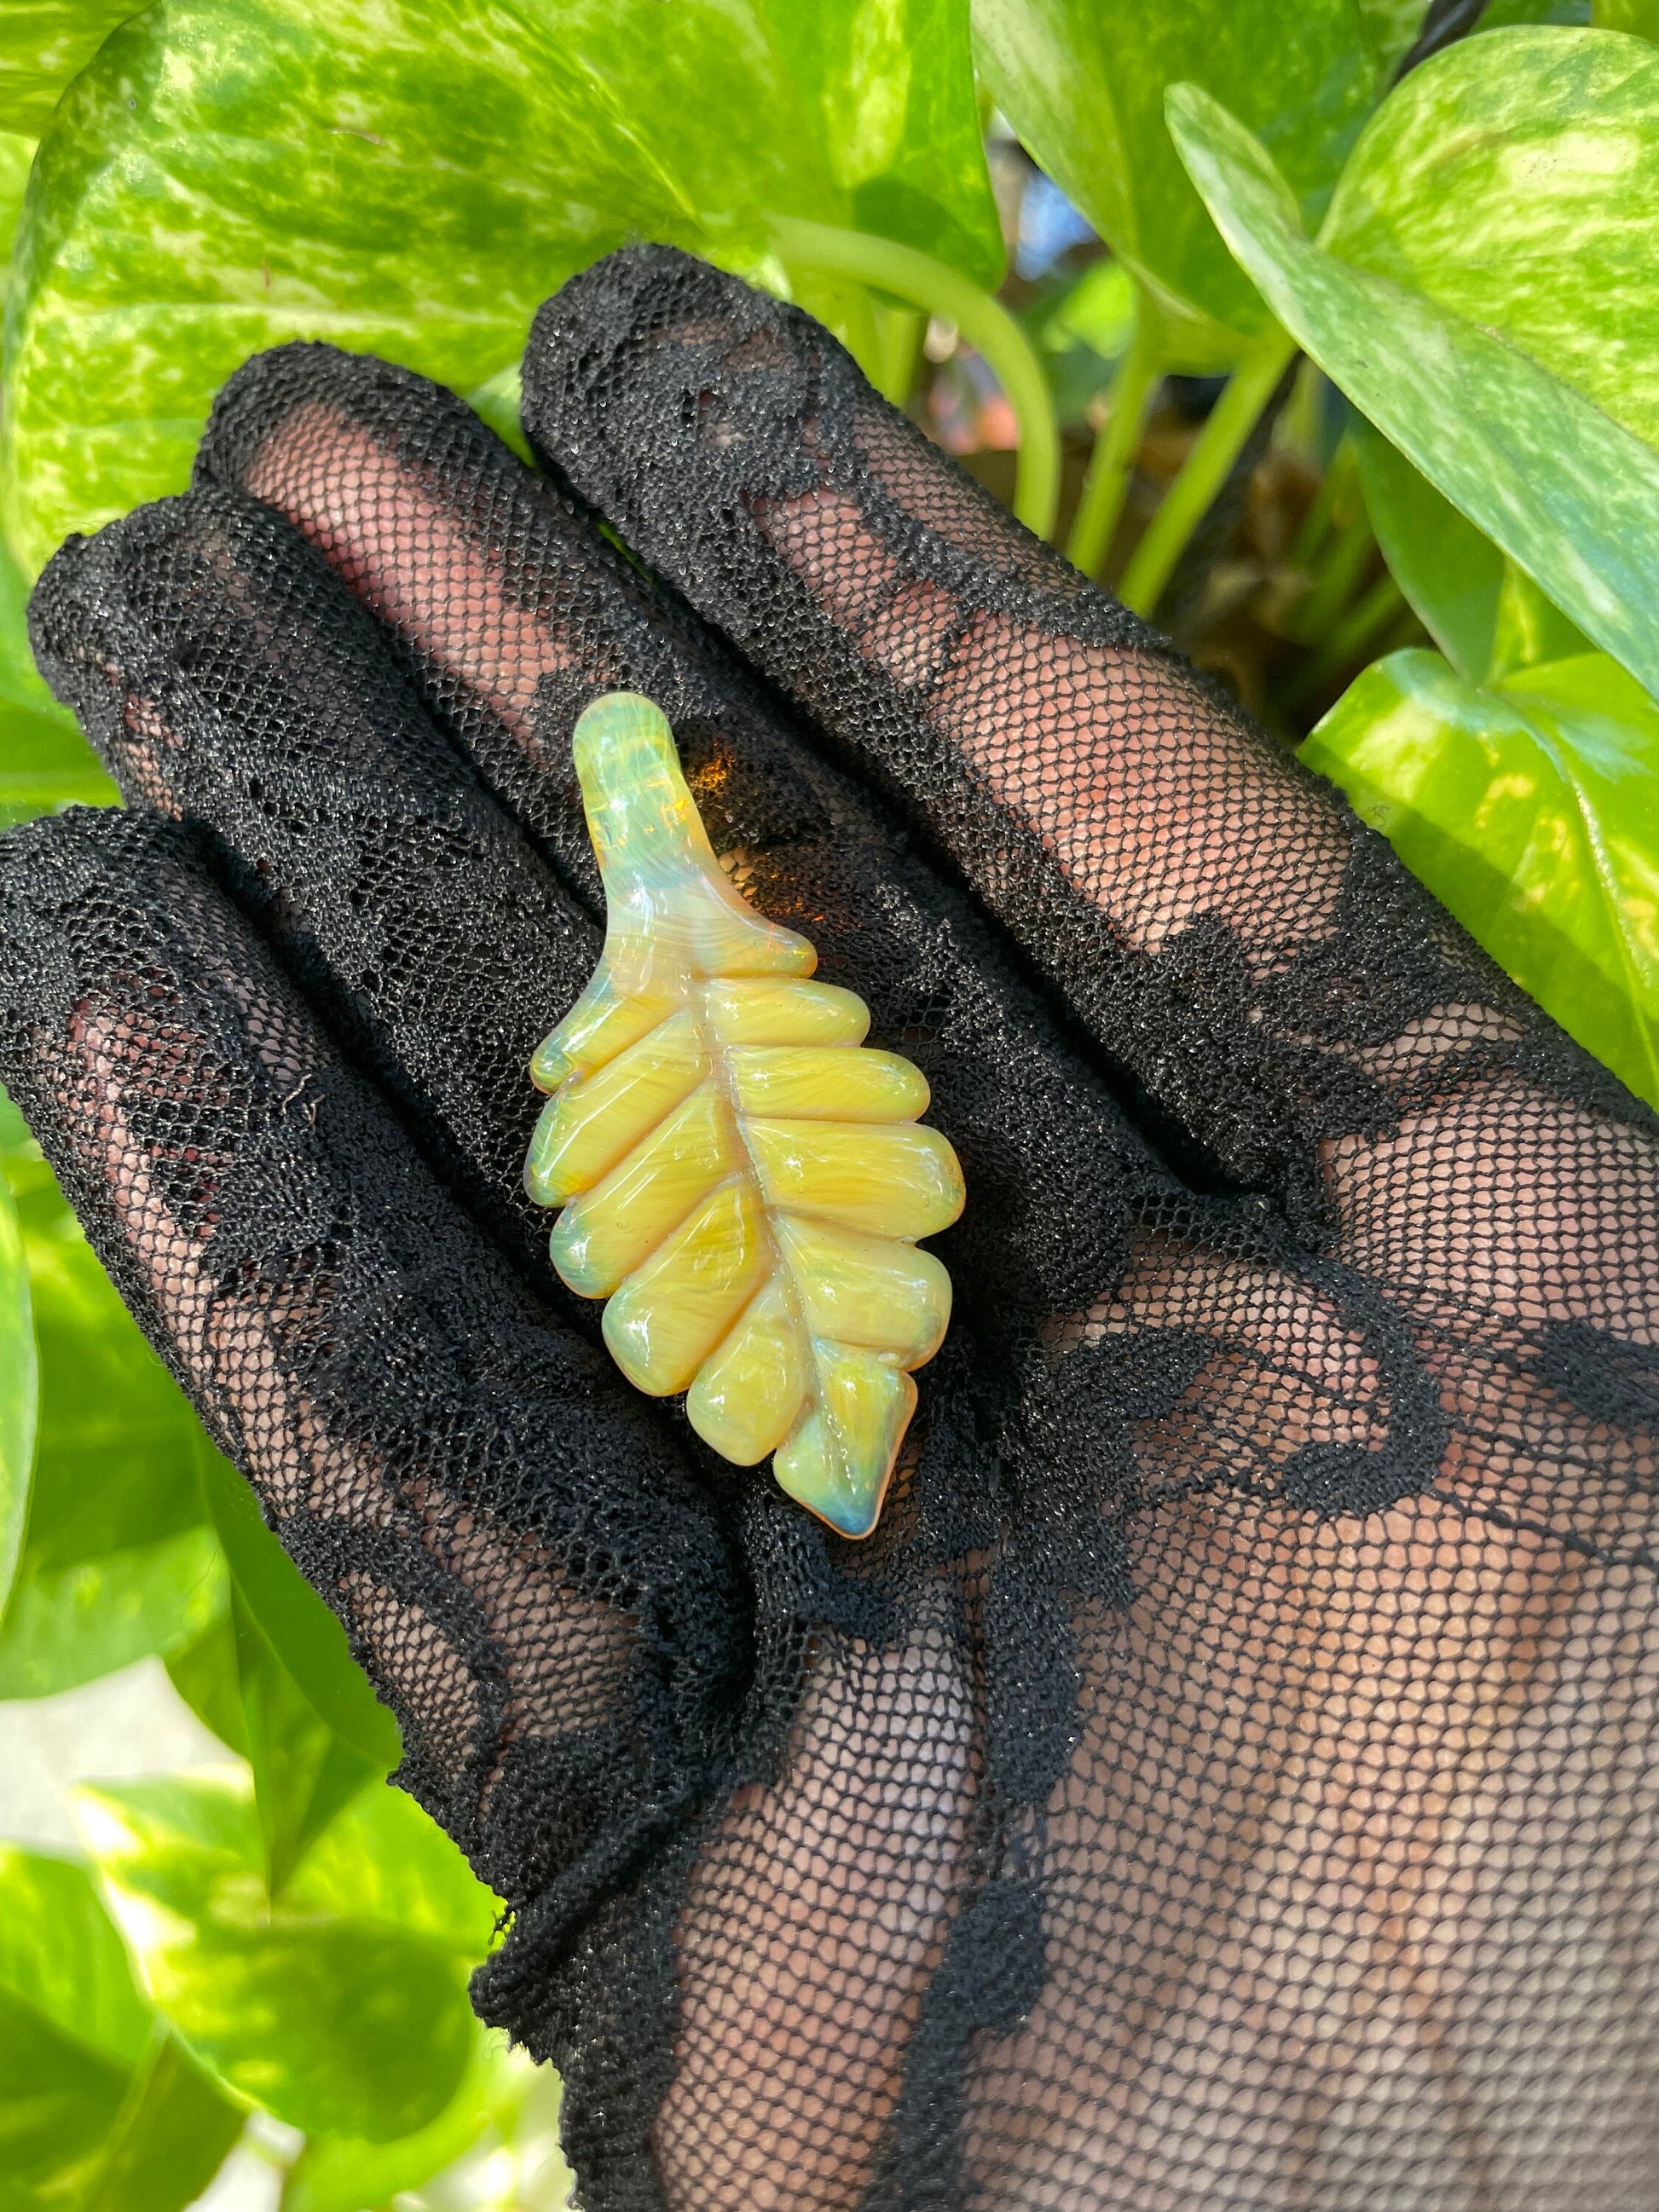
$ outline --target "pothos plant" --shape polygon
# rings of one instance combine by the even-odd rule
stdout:
[[[377,351],[450,384],[516,441],[516,362],[533,309],[565,276],[629,239],[671,240],[801,302],[832,326],[890,398],[918,409],[952,352],[997,393],[1018,447],[1007,493],[1020,517],[1155,619],[1248,592],[1278,658],[1257,710],[1358,805],[1499,962],[1639,1093],[1659,1103],[1659,0],[10,0],[0,19],[0,214],[10,246],[0,432],[0,819],[116,796],[31,669],[21,617],[28,582],[62,538],[182,486],[215,391],[249,353],[297,336]],[[0,1850],[0,2211],[175,2212],[201,2192],[252,2112],[278,2123],[285,2212],[346,2212],[390,2203],[558,2203],[556,2165],[526,2180],[550,2094],[471,2021],[465,1975],[491,1942],[496,1905],[388,1775],[398,1745],[331,1615],[296,1575],[123,1311],[9,1109],[0,1156],[0,1698],[43,1698],[155,1654],[227,1751],[224,1771],[85,1791],[81,1857]],[[1022,147],[1082,251],[1036,283],[1003,283],[1011,206],[987,167],[987,132]],[[1269,568],[1240,562],[1237,517],[1280,456],[1302,490]]]

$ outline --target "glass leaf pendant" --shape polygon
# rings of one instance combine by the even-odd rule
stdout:
[[[745,902],[721,871],[683,775],[667,720],[649,699],[618,691],[591,704],[575,726],[574,755],[608,904],[605,950],[592,981],[532,1059],[532,1078],[549,1097],[526,1162],[526,1188],[538,1204],[562,1208],[550,1239],[555,1268],[575,1293],[606,1301],[602,1334],[623,1373],[653,1396],[685,1392],[689,1419],[714,1450],[744,1466],[770,1455],[781,1487],[843,1535],[862,1538],[873,1529],[917,1394],[910,1375],[938,1351],[951,1315],[948,1273],[915,1243],[957,1219],[965,1194],[955,1152],[938,1132],[917,1125],[930,1095],[921,1073],[899,1055],[864,1047],[868,1011],[852,992],[810,980],[817,956],[805,938],[769,923]]]

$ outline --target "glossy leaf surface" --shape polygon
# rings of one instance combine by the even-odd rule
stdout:
[[[40,1376],[40,1411],[30,1517],[17,1576],[0,1628],[0,1697],[48,1695],[197,1638],[225,1606],[228,1591],[218,1541],[207,1521],[197,1473],[197,1418],[127,1314],[9,1102],[0,1105],[0,1164],[15,1200],[28,1267]]]
[[[108,33],[140,10],[133,0],[8,0],[0,13],[0,129],[37,136],[46,126],[66,84],[90,61]]]
[[[34,667],[26,625],[27,583],[14,557],[0,541],[0,828],[74,802],[97,804],[115,801],[117,792],[70,714],[52,697]],[[12,241],[35,148],[33,140],[0,130],[0,241],[8,262],[7,289]]]
[[[962,0],[682,0],[668,37],[658,0],[162,0],[111,40],[68,93],[44,137],[20,252],[5,381],[5,528],[32,572],[71,528],[90,529],[140,501],[182,489],[212,394],[248,354],[300,335],[374,351],[469,392],[516,360],[534,309],[568,274],[631,237],[666,240],[749,269],[764,259],[769,214],[797,215],[884,233],[994,282],[1002,246],[983,162]]]
[[[908,1372],[933,1357],[949,1321],[950,1279],[915,1241],[950,1226],[963,1204],[960,1168],[944,1138],[915,1124],[928,1094],[919,1072],[896,1054],[862,1048],[869,1013],[852,993],[807,981],[817,958],[807,939],[764,921],[726,881],[685,785],[666,720],[647,699],[615,692],[586,708],[575,727],[574,754],[607,899],[605,951],[588,988],[532,1061],[538,1085],[556,1092],[538,1123],[525,1177],[532,1199],[562,1208],[550,1247],[558,1273],[579,1295],[605,1299],[605,1340],[629,1380],[654,1396],[686,1391],[690,1420],[713,1449],[744,1466],[771,1455],[780,1484],[843,1534],[863,1537],[873,1528],[916,1394]]]
[[[1357,806],[1475,938],[1560,1024],[1650,1103],[1659,1103],[1659,707],[1607,656],[1594,653],[1524,669],[1485,689],[1467,684],[1435,653],[1405,651],[1368,668],[1303,745],[1302,758],[1342,785]]]
[[[1261,144],[1202,91],[1190,83],[1170,92],[1170,122],[1194,180],[1229,243],[1289,331],[1351,399],[1447,497],[1517,562],[1586,635],[1659,692],[1659,455],[1562,378],[1422,292],[1358,269],[1307,240],[1291,193]],[[1602,33],[1548,33],[1562,41]]]
[[[1276,0],[1245,0],[1177,7],[1142,0],[1103,8],[1095,0],[975,0],[974,25],[981,69],[1018,135],[1150,291],[1168,321],[1167,346],[1173,366],[1231,359],[1270,326],[1258,291],[1232,260],[1180,162],[1164,121],[1165,88],[1183,79],[1200,83],[1267,142],[1310,227],[1320,221],[1343,161],[1387,81],[1375,31],[1353,0],[1317,0],[1289,12]]]
[[[465,1982],[488,1945],[495,1904],[410,1799],[378,1788],[330,1823],[275,1901],[265,1883],[264,1844],[251,1785],[244,1777],[195,1776],[82,1790],[83,1829],[143,1967],[151,1996],[195,2054],[233,2089],[299,2129],[388,2142],[429,2124],[458,2093],[474,2045]]]
[[[1455,45],[1424,64],[1401,84],[1360,138],[1336,188],[1319,244],[1352,266],[1421,296],[1524,354],[1650,446],[1659,447],[1659,268],[1653,248],[1659,225],[1659,55],[1648,45],[1605,32],[1527,27]]]
[[[1383,556],[1405,596],[1458,673],[1469,682],[1481,682],[1488,668],[1504,573],[1504,556],[1498,548],[1446,498],[1364,416],[1356,416],[1351,428],[1367,513]]]

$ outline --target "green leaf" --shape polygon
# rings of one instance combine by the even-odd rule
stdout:
[[[229,1605],[197,1638],[164,1654],[166,1671],[180,1697],[202,1722],[232,1753],[246,1760],[250,1748],[243,1708],[234,1626]]]
[[[1659,57],[1645,45],[1602,31],[1520,28],[1451,46],[1407,77],[1359,139],[1334,196],[1319,244],[1351,266],[1420,296],[1524,354],[1650,447],[1659,447],[1659,271],[1652,245],[1659,223]]]
[[[1369,520],[1389,569],[1407,600],[1458,672],[1471,682],[1480,682],[1487,672],[1506,565],[1503,553],[1362,416],[1354,416],[1350,428]]]
[[[36,144],[34,137],[0,128],[0,243],[8,266]],[[0,296],[3,296],[3,285],[0,285]]]
[[[16,1577],[27,1520],[39,1405],[39,1376],[26,1256],[14,1201],[8,1187],[0,1180],[0,1614]]]
[[[1589,26],[1593,19],[1591,0],[1487,0],[1475,28],[1480,34],[1520,26],[1547,25],[1559,27],[1580,27]]]
[[[243,2112],[222,2096],[158,2021],[134,1981],[128,1954],[86,1869],[65,1859],[0,1846],[0,2212],[178,2212],[204,2189],[243,2124]]]
[[[1187,78],[1203,85],[1261,134],[1287,177],[1305,222],[1321,218],[1342,164],[1388,79],[1355,0],[1310,0],[1289,15],[1279,0],[1194,0],[1178,7],[1149,0],[975,0],[974,24],[981,70],[1023,143],[1061,185],[1152,296],[1166,320],[1164,354],[1170,366],[1221,367],[1267,332],[1271,322],[1260,295],[1232,260],[1182,167],[1164,121],[1165,88]]]
[[[471,392],[517,360],[534,309],[569,273],[634,236],[675,241],[743,269],[765,260],[769,216],[799,216],[883,233],[993,283],[1001,269],[1001,240],[981,154],[963,0],[678,0],[671,38],[655,0],[161,0],[112,38],[65,96],[43,139],[21,239],[7,352],[3,465],[5,529],[27,568],[36,569],[63,537],[182,485],[213,393],[249,353],[299,336],[373,350]]]
[[[87,2049],[0,1990],[0,2212],[46,2212],[46,2207],[75,2207],[94,2174],[100,2150],[118,2118],[130,2080],[126,2069]]]
[[[45,1164],[8,1103],[0,1162],[15,1202],[28,1266],[40,1378],[39,1424],[29,1522],[16,1577],[0,1626],[0,1697],[42,1696],[88,1680],[148,1653],[173,1650],[198,1637],[228,1602],[228,1587],[217,1540],[207,1522],[196,1467],[200,1424],[143,1338],[88,1245]]]
[[[1640,37],[1651,40],[1659,40],[1659,0],[1594,0],[1591,19],[1596,27]]]
[[[1309,243],[1300,227],[1293,197],[1261,144],[1199,88],[1188,83],[1170,94],[1170,122],[1194,180],[1231,247],[1288,330],[1352,401],[1454,503],[1531,574],[1559,608],[1653,690],[1659,690],[1659,632],[1651,612],[1659,601],[1659,456],[1570,384],[1421,291],[1360,270]],[[1510,33],[1477,43],[1499,58],[1520,43],[1543,39],[1559,52],[1608,34],[1565,32]]]
[[[0,128],[37,135],[44,129],[65,86],[84,67],[112,30],[139,11],[133,0],[8,0],[0,18]]]
[[[274,1893],[281,1889],[302,1852],[358,1790],[388,1771],[345,1744],[328,1728],[282,1662],[238,1590],[233,1588],[231,1626],[244,1729],[263,1838],[267,1881]]]
[[[1659,706],[1614,661],[1597,653],[1527,669],[1485,689],[1467,684],[1436,653],[1413,651],[1396,653],[1367,669],[1304,744],[1301,757],[1342,785],[1363,816],[1385,832],[1408,865],[1492,956],[1573,1036],[1652,1103],[1659,1103]]]
[[[118,793],[69,712],[56,702],[35,670],[25,623],[28,587],[14,557],[0,542],[0,828],[75,803],[108,804],[118,801]]]
[[[76,2212],[181,2212],[204,2192],[245,2125],[246,2112],[223,2093],[173,2034],[158,2037],[134,2080],[100,2153],[95,2172],[76,2208]]]
[[[291,2169],[283,2194],[282,2212],[359,2212],[362,2206],[386,2204],[400,2193],[412,2191],[462,2156],[491,2125],[509,2118],[524,2097],[526,2062],[507,2052],[498,2035],[477,2027],[466,2072],[453,2099],[424,2129],[396,2141],[379,2143],[337,2136],[313,2136]]]
[[[324,1726],[382,1776],[394,1767],[402,1751],[397,1724],[390,1711],[378,1701],[367,1677],[353,1657],[339,1620],[295,1568],[276,1537],[266,1528],[249,1485],[202,1436],[198,1447],[204,1494],[228,1560],[240,1604]]]
[[[482,1905],[458,1913],[452,1875],[412,1803],[407,1814],[379,1808],[389,1788],[366,1793],[376,1811],[361,1814],[358,1800],[325,1831],[275,1902],[265,1884],[264,1842],[249,1779],[197,1775],[82,1790],[83,1829],[154,1999],[194,2053],[229,2088],[303,2131],[389,2142],[428,2126],[459,2092],[474,2044],[465,1989],[468,1971],[481,1954]]]
[[[1375,58],[1380,84],[1390,83],[1396,68],[1419,37],[1427,9],[1428,0],[1358,0],[1362,27]]]
[[[344,1809],[314,1844],[289,1886],[284,1902],[296,1912],[307,1910],[370,1920],[433,1941],[474,1964],[490,1949],[502,1909],[500,1900],[472,1875],[458,1847],[404,1790],[387,1784],[365,1792]]]
[[[151,1653],[164,1652],[195,1639],[225,1607],[227,1592],[222,1555],[210,1530],[196,1528],[153,1544],[135,1547],[53,1570],[37,1565],[27,1546],[0,1638],[0,1698],[28,1698],[50,1696],[123,1668]]]
[[[1369,517],[1389,569],[1414,610],[1462,678],[1476,684],[1540,663],[1589,652],[1589,643],[1525,574],[1451,504],[1363,416],[1354,416],[1351,430]]]
[[[155,2033],[154,2013],[135,1982],[126,1949],[86,1868],[71,1859],[0,1844],[0,1990],[68,2037],[118,2067],[132,2069],[143,2060]]]
[[[1486,679],[1489,684],[1543,663],[1574,658],[1592,651],[1590,641],[1549,601],[1533,580],[1512,561],[1505,558]]]
[[[1133,281],[1124,264],[1115,258],[1103,258],[1090,264],[1074,281],[1026,319],[1028,325],[1043,353],[1059,354],[1075,343],[1085,346],[1102,363],[1116,362],[1134,336],[1137,317],[1137,295]]]
[[[295,1568],[275,1534],[265,1527],[247,1483],[202,1438],[199,1453],[204,1492],[233,1584],[229,1615],[168,1662],[175,1687],[210,1728],[250,1763],[264,1844],[268,1886],[277,1892],[307,1846],[358,1790],[390,1771],[401,1750],[397,1726],[353,1659],[339,1622]]]

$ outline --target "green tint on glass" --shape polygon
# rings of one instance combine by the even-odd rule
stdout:
[[[1269,316],[1259,293],[1231,258],[1179,161],[1164,117],[1166,87],[1181,79],[1199,82],[1261,134],[1291,185],[1304,223],[1320,221],[1343,162],[1388,78],[1370,25],[1352,0],[1316,0],[1289,11],[1277,0],[1197,0],[1173,8],[1164,0],[1127,0],[1106,9],[1097,0],[974,0],[974,27],[981,69],[1001,108],[1033,156],[1058,181],[1157,302],[1163,313],[1164,365],[1201,368],[1225,365],[1269,330]]]
[[[1638,684],[1608,656],[1594,653],[1522,670],[1483,689],[1463,681],[1437,654],[1400,652],[1366,670],[1303,745],[1301,758],[1341,784],[1362,815],[1386,834],[1407,863],[1483,945],[1563,1026],[1652,1103],[1659,1099],[1659,711]]]
[[[962,0],[679,0],[670,39],[658,0],[163,0],[112,38],[65,97],[43,140],[19,255],[5,377],[3,491],[6,532],[32,572],[70,529],[89,529],[143,500],[181,489],[214,392],[250,353],[298,336],[372,350],[471,392],[517,361],[534,309],[568,275],[630,238],[666,240],[750,271],[766,262],[770,218],[795,216],[883,234],[994,283],[1002,245],[982,157]]]
[[[1442,492],[1534,578],[1554,604],[1652,690],[1659,691],[1659,631],[1651,617],[1659,599],[1659,456],[1575,386],[1422,291],[1360,270],[1310,243],[1300,225],[1293,196],[1259,142],[1197,86],[1184,84],[1170,94],[1170,122],[1194,179],[1233,250],[1260,285],[1279,319],[1334,380]],[[1513,33],[1479,43],[1496,55],[1540,37],[1567,46],[1605,33]]]
[[[458,2094],[474,2052],[474,2027],[465,1994],[468,1973],[487,1949],[497,1909],[447,1841],[403,1794],[383,1787],[365,1792],[323,1830],[274,1900],[264,1880],[264,1843],[251,1784],[245,1778],[198,1776],[85,1788],[78,1795],[84,1832],[155,2002],[196,2056],[231,2089],[301,2130],[387,2142],[428,2126]]]

